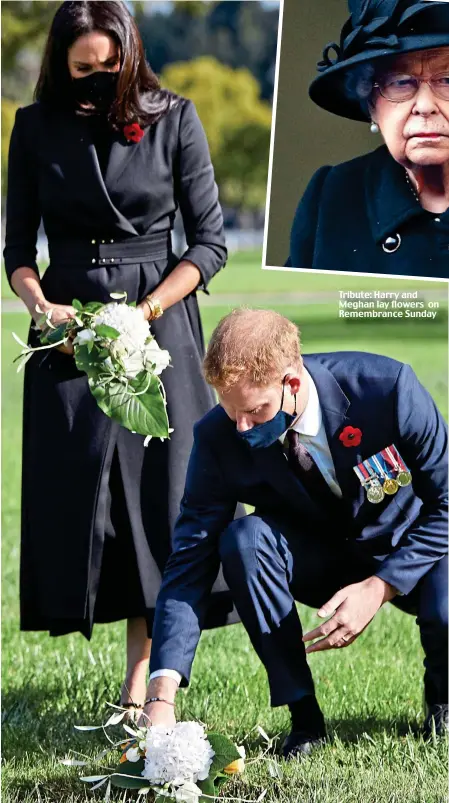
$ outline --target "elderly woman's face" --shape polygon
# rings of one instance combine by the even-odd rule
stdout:
[[[387,146],[394,159],[406,167],[441,165],[449,161],[449,101],[438,96],[427,83],[422,82],[413,98],[399,102],[394,102],[382,96],[378,88],[374,92],[374,107],[372,111],[372,119],[378,124]],[[449,75],[449,46],[441,49],[412,53],[398,58],[389,65],[387,72],[378,77],[381,86],[394,79],[399,79],[401,83],[404,75],[429,80],[437,76]]]

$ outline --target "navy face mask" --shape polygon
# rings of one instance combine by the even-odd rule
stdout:
[[[117,84],[119,72],[97,71],[81,78],[76,78],[72,80],[72,90],[75,101],[81,104],[90,103],[99,111],[105,111],[109,109],[116,97]]]
[[[278,413],[270,420],[261,424],[257,424],[248,430],[243,432],[237,431],[238,436],[248,444],[252,448],[256,449],[269,447],[279,439],[283,433],[287,431],[297,416],[296,411],[296,394],[295,397],[295,413],[292,415],[282,410],[283,405],[285,385],[283,380],[283,385],[281,403],[281,407]]]

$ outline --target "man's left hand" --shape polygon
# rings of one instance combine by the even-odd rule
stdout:
[[[306,648],[306,654],[330,649],[347,647],[364,631],[382,605],[393,598],[397,593],[395,588],[375,575],[361,582],[349,585],[339,591],[326,603],[318,610],[318,616],[323,617],[331,616],[326,622],[303,636],[303,642],[319,640]]]

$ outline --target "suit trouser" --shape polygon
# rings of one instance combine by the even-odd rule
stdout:
[[[357,545],[334,536],[334,540],[321,537],[317,534],[306,534],[283,527],[282,532],[272,520],[253,514],[234,521],[223,533],[220,540],[220,551],[224,574],[240,617],[253,645],[267,672],[272,706],[285,705],[315,691],[302,640],[302,629],[294,600],[319,608],[340,588],[373,575],[381,562],[372,558],[363,558],[355,552]],[[447,702],[448,621],[447,616],[447,557],[436,563],[408,595],[394,597],[393,603],[403,611],[416,615],[425,656],[425,693],[427,704]]]

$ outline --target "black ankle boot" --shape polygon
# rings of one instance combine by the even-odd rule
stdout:
[[[434,704],[426,706],[427,714],[423,728],[423,735],[425,739],[430,739],[434,731],[437,737],[441,737],[449,734],[449,708],[448,704]]]

